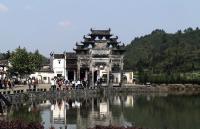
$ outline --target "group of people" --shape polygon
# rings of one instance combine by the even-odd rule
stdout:
[[[29,87],[29,89],[33,89],[31,88],[36,89],[36,87],[38,84],[38,79],[34,78],[35,77],[31,78],[29,77],[27,81],[27,83]]]
[[[51,81],[51,88],[54,90],[59,90],[66,89],[64,90],[79,89],[83,89],[88,87],[88,81],[81,81],[77,80],[77,81],[72,80],[72,81],[59,78],[52,78]]]
[[[77,89],[82,89],[89,88],[89,82],[88,80],[84,81],[76,80],[68,80],[61,78],[52,78],[50,82],[51,82],[51,89],[54,90],[64,90],[62,89],[66,90]],[[29,89],[36,89],[38,85],[38,83],[39,83],[37,78],[31,77],[33,78],[29,77],[29,78],[24,80],[20,82],[21,81],[17,81],[13,79],[10,79],[6,77],[5,78],[1,78],[0,81],[0,89],[7,89],[7,88],[11,89],[16,86],[14,85],[17,84],[21,84],[28,85]],[[96,83],[97,86],[101,84],[102,82],[102,81],[100,78]]]
[[[6,77],[1,79],[0,80],[0,89],[8,89],[6,88],[12,89],[15,85],[14,80],[10,79]]]
[[[0,81],[0,89],[7,89],[7,88],[11,89],[15,87],[15,85],[21,84],[26,85],[28,84],[29,88],[30,89],[34,88],[35,90],[38,83],[38,80],[34,78],[29,78],[25,81],[19,81],[16,79],[12,79],[5,77],[6,78],[1,78]]]

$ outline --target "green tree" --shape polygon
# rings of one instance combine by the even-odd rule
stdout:
[[[13,51],[9,60],[11,64],[11,68],[10,66],[9,70],[11,74],[11,75],[13,74],[17,74],[21,76],[19,77],[25,77],[30,74],[34,72],[39,69],[42,63],[42,55],[38,53],[40,52],[38,50],[33,53],[28,53],[26,49],[24,47],[23,49],[19,47],[20,48],[17,48],[14,52]]]

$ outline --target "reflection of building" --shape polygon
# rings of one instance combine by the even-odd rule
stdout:
[[[92,107],[92,111],[89,114],[89,122],[88,120],[89,124],[88,122],[89,127],[94,127],[96,125],[105,125],[107,126],[111,124],[112,118],[112,113],[110,111],[109,106],[109,102],[107,101],[102,102],[98,103],[99,106],[98,107],[99,109],[98,110],[94,110],[94,107]]]
[[[124,105],[126,107],[133,107],[134,105],[134,97],[130,95],[129,95],[124,98],[120,98],[119,96],[115,96],[113,100],[113,105]]]
[[[67,102],[61,101],[62,100],[53,103],[55,104],[51,106],[51,123],[55,128],[64,127],[68,127],[68,128],[72,127],[78,129],[86,129],[90,127],[93,127],[97,125],[102,125],[106,126],[113,125],[119,126],[126,125],[131,125],[131,123],[130,123],[125,119],[123,111],[125,108],[129,109],[134,106],[134,97],[132,96],[119,96],[117,97],[113,97],[114,101],[110,99],[104,98],[90,98],[79,102],[75,100],[67,100]]]
[[[79,44],[80,43],[76,43],[76,48],[74,49],[75,53],[52,54],[51,55],[52,64],[54,72],[56,76],[62,76],[69,80],[88,80],[90,81],[90,85],[93,86],[99,79],[104,84],[114,83],[118,83],[118,85],[121,81],[123,68],[123,55],[125,51],[125,46],[120,44],[121,43],[117,41],[118,37],[111,37],[114,36],[110,33],[110,29],[108,30],[95,30],[91,29],[91,33],[86,36],[83,37],[83,41]]]
[[[43,101],[43,102],[39,104],[39,107],[43,108],[48,107],[52,106],[51,105],[51,102],[48,100],[47,100]]]
[[[134,100],[133,96],[127,96],[123,98],[118,96],[119,97],[114,97],[112,102],[108,99],[98,99],[92,98],[92,100],[90,102],[91,108],[89,108],[88,115],[87,117],[82,117],[82,115],[77,115],[79,116],[78,118],[77,129],[81,128],[80,129],[84,128],[93,127],[96,125],[103,125],[105,126],[114,125],[118,126],[129,125],[131,126],[131,123],[127,122],[123,114],[122,107],[126,108],[129,107],[133,107],[134,105]],[[81,108],[80,109],[81,111]]]
[[[121,105],[121,101],[119,96],[115,96],[113,102],[114,105]]]
[[[110,114],[109,107],[108,103],[104,102],[102,103],[100,103],[99,110],[100,116],[101,118],[108,117]]]
[[[133,107],[134,105],[134,100],[133,96],[127,96],[125,103],[125,106],[128,107]]]
[[[79,115],[78,113],[77,125],[77,129],[86,129],[90,127],[93,127],[97,125],[105,125],[107,126],[111,124],[112,120],[112,113],[110,111],[109,102],[108,100],[104,101],[100,101],[99,99],[92,98],[89,102],[88,104],[92,106],[85,108],[83,106],[83,109],[81,107],[79,111],[78,110]],[[86,117],[83,113],[83,111],[88,114],[87,115]],[[81,114],[79,113],[82,112]]]
[[[54,124],[66,124],[66,110],[64,101],[60,100],[61,101],[57,101],[56,104],[51,106],[51,123]]]

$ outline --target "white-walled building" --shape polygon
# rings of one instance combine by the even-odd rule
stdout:
[[[133,71],[124,71],[123,74],[123,79],[124,83],[129,84],[134,84],[135,82],[134,74]]]
[[[38,83],[46,84],[50,84],[51,82],[51,78],[52,80],[55,76],[54,73],[51,69],[50,66],[43,66],[41,70],[37,71],[33,74],[32,74],[28,77],[33,78],[34,78],[38,80]]]
[[[66,61],[65,54],[55,54],[54,53],[53,58],[52,62],[53,60],[52,64],[53,66],[54,76],[61,77],[65,77],[66,80]]]
[[[51,54],[51,66],[54,73],[54,76],[57,77],[63,77],[64,79],[72,81],[77,79],[77,58],[75,53],[71,52],[65,52],[62,54]]]

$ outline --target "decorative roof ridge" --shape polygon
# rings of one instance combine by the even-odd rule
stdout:
[[[80,43],[76,42],[76,46],[83,46],[83,44],[78,44]]]
[[[91,39],[91,37],[86,37],[86,35],[84,35],[83,38],[86,39]]]
[[[77,54],[74,52],[66,52],[66,54]]]
[[[89,36],[92,35],[107,35],[111,36],[113,34],[110,33],[111,29],[110,28],[107,30],[102,30],[92,29],[91,27],[90,32],[91,30],[91,34],[89,34]]]
[[[118,36],[114,36],[116,37],[111,37],[110,40],[117,40],[118,38]]]
[[[94,41],[81,41],[82,44],[87,43],[94,43]]]
[[[109,29],[96,29],[90,28],[91,33],[93,31],[106,31],[110,32],[111,31],[110,27]]]

